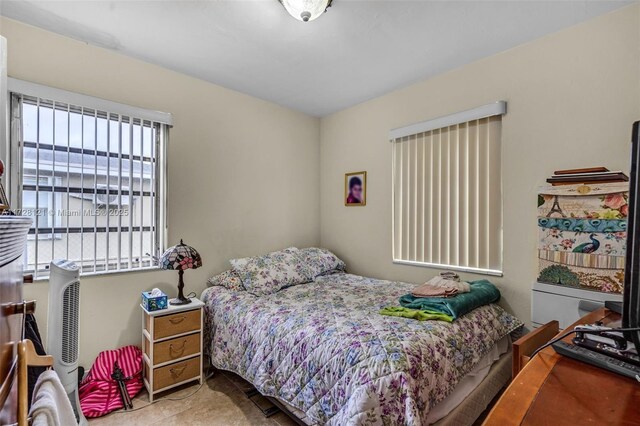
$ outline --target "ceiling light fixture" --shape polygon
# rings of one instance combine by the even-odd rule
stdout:
[[[332,5],[332,0],[278,0],[284,7],[291,16],[298,20],[306,22],[315,20],[327,10]]]

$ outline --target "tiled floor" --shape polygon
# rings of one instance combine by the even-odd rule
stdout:
[[[175,391],[163,394],[150,406],[145,389],[133,400],[135,411],[118,411],[90,421],[90,426],[100,426],[153,425],[157,424],[170,425],[234,425],[238,426],[247,425],[266,425],[293,426],[297,424],[281,411],[267,419],[256,406],[237,386],[232,383],[233,375],[229,378],[220,372],[215,372],[196,393],[182,400],[162,399],[166,397],[174,399],[190,395],[198,388],[198,384],[187,386]]]
[[[133,400],[135,411],[117,411],[103,417],[90,420],[90,426],[165,425],[194,425],[247,426],[251,425],[270,426],[296,426],[295,422],[282,412],[266,418],[258,407],[246,397],[242,390],[252,386],[234,374],[217,371],[197,391],[199,384],[187,385],[177,390],[163,394],[150,406],[145,389]],[[487,409],[472,426],[480,426],[488,413],[501,394],[496,396]],[[271,406],[270,402],[261,396],[253,397],[262,406]]]

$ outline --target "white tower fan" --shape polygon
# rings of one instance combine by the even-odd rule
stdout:
[[[79,269],[75,263],[67,260],[55,260],[50,263],[47,350],[54,359],[54,370],[57,374],[71,402],[80,425],[88,425],[87,421],[82,412],[79,401],[78,390],[78,357],[79,335],[79,312],[80,292]]]

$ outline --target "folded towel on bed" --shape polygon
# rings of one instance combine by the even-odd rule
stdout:
[[[393,306],[382,308],[382,310],[379,313],[382,315],[409,318],[421,321],[432,320],[439,320],[449,322],[453,322],[453,317],[439,312],[435,312],[423,310],[412,309],[401,307]]]
[[[447,297],[454,296],[460,293],[465,293],[470,291],[470,287],[468,283],[445,278],[441,276],[436,276],[425,283],[413,289],[411,293],[413,296],[421,298],[426,297]]]
[[[457,295],[458,293],[457,289],[438,286],[426,283],[412,290],[411,294],[416,297],[420,298],[431,297],[448,297]]]
[[[459,282],[461,282],[461,280],[459,276],[456,272],[452,271],[442,271],[444,272],[440,272],[439,276],[443,278]]]
[[[425,297],[427,298],[416,297],[411,294],[407,294],[400,297],[399,302],[402,307],[433,312],[438,312],[449,315],[455,319],[481,306],[499,301],[500,297],[500,291],[492,284],[486,280],[478,280],[470,283],[470,291],[467,293],[460,293],[455,296],[449,297]]]

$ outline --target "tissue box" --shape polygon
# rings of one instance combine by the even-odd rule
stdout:
[[[149,312],[165,309],[167,308],[167,296],[163,293],[159,296],[152,296],[150,292],[142,292],[142,307]]]

